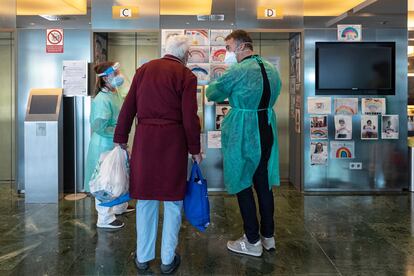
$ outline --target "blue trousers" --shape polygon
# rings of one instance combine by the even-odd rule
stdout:
[[[155,247],[157,238],[157,234],[159,213],[159,205],[160,201],[154,200],[138,200],[136,207],[136,218],[137,240],[137,260],[141,263],[153,260],[155,257]],[[181,213],[183,202],[181,201],[164,201],[164,215],[162,235],[161,256],[162,263],[166,265],[171,264],[174,259],[176,249],[178,242],[178,236],[182,221]]]

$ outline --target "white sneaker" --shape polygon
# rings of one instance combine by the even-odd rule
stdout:
[[[117,219],[112,222],[108,224],[97,224],[98,229],[99,228],[110,229],[117,229],[122,228],[125,224],[121,221]]]
[[[267,251],[274,250],[275,250],[275,241],[274,237],[269,238],[261,237],[261,241],[263,246]]]
[[[230,251],[242,254],[259,257],[262,255],[263,250],[261,240],[260,240],[254,244],[249,243],[248,239],[247,239],[246,235],[242,235],[244,236],[235,241],[228,241],[227,243],[227,247]]]

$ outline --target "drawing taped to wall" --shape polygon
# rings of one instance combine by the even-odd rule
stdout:
[[[308,113],[311,114],[331,114],[331,98],[329,97],[308,97]]]
[[[314,116],[310,116],[310,132],[311,138],[312,140],[319,139],[328,139],[328,126],[327,117],[329,116],[323,115],[316,115]]]
[[[354,115],[358,113],[358,98],[335,98],[334,101],[334,114],[350,115]]]
[[[346,115],[335,115],[334,119],[335,121],[335,139],[340,140],[351,140],[352,138],[352,116]]]
[[[209,61],[209,47],[207,46],[191,46],[189,50],[189,54],[188,63],[208,63]]]
[[[225,45],[225,38],[233,31],[231,30],[211,30],[210,33],[210,45],[215,46]]]
[[[208,84],[209,80],[209,74],[210,68],[209,64],[188,64],[188,68],[197,76],[197,79],[198,85],[204,85]]]
[[[190,39],[190,41],[191,45],[196,46],[208,46],[210,45],[209,36],[209,31],[206,29],[199,29],[197,30],[185,30],[185,35],[187,35]]]
[[[384,139],[399,139],[399,115],[383,115],[382,118],[382,127],[381,138]]]
[[[210,63],[224,63],[224,59],[226,54],[226,48],[223,46],[215,46],[211,47]]]
[[[311,165],[327,165],[328,157],[328,144],[325,140],[321,142],[311,142],[310,151],[311,156],[310,157],[311,161]]]
[[[362,114],[369,115],[377,115],[386,114],[386,99],[384,98],[362,98],[361,106],[362,108]]]
[[[378,116],[376,115],[362,115],[361,118],[361,139],[364,140],[377,140],[378,138]]]
[[[331,158],[334,159],[351,159],[355,158],[355,145],[354,141],[341,142],[335,141],[331,141],[330,144]]]

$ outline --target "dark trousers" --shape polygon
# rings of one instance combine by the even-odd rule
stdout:
[[[259,116],[260,141],[261,143],[261,159],[259,165],[254,174],[253,179],[254,187],[257,195],[260,215],[260,234],[264,237],[269,238],[274,236],[274,204],[273,191],[269,188],[268,175],[268,162],[270,158],[273,141],[272,127],[267,124],[267,113],[265,117],[263,111]],[[244,230],[248,240],[251,243],[255,243],[260,239],[259,230],[259,225],[256,212],[256,205],[253,193],[252,186],[236,194],[237,196],[240,210],[244,225]]]

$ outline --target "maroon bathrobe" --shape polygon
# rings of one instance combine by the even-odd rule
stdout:
[[[148,62],[137,70],[126,98],[119,115],[114,137],[114,143],[126,143],[135,116],[138,120],[131,156],[130,169],[130,194],[132,198],[146,200],[176,201],[184,198],[186,186],[188,153],[195,154],[200,153],[200,125],[197,110],[196,88],[197,84],[196,76],[177,58],[171,55],[167,55],[162,58]]]

